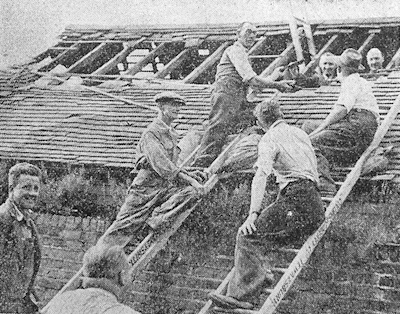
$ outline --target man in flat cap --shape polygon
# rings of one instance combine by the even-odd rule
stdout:
[[[154,97],[159,109],[158,115],[142,134],[136,149],[136,166],[137,174],[128,190],[126,198],[114,222],[99,241],[117,245],[125,245],[133,234],[139,230],[145,223],[154,229],[174,214],[174,209],[180,202],[196,192],[201,192],[202,186],[199,182],[200,177],[196,174],[188,172],[176,165],[180,149],[177,144],[179,136],[171,124],[178,116],[179,110],[186,103],[181,96],[174,92],[162,92]]]
[[[380,70],[383,69],[383,65],[384,59],[382,52],[377,48],[371,48],[368,52],[366,57],[368,66],[369,66],[370,72],[371,73],[376,73]]]
[[[37,203],[42,181],[42,174],[40,168],[28,163],[19,163],[10,168],[8,180],[9,188],[9,196],[5,203],[0,206],[0,313],[36,313],[38,308],[34,300],[34,282],[39,269],[41,256],[39,236],[34,222],[31,216],[31,210],[35,207]]]
[[[245,115],[245,109],[249,106],[246,97],[248,87],[253,87],[257,89],[264,88],[274,88],[284,92],[293,89],[284,81],[276,82],[274,80],[280,77],[283,69],[279,68],[269,77],[264,78],[256,74],[252,68],[248,58],[248,51],[254,44],[256,40],[256,27],[250,23],[246,22],[241,24],[237,31],[237,41],[225,50],[217,67],[217,71],[213,91],[211,97],[211,103],[212,107],[209,116],[209,124],[203,136],[195,165],[207,167],[220,153],[228,135],[236,133],[241,128],[255,124],[254,118],[251,114]]]
[[[334,184],[329,172],[329,163],[341,166],[348,166],[356,162],[372,141],[378,126],[379,120],[379,110],[376,99],[372,91],[372,87],[370,83],[360,76],[358,72],[361,68],[361,62],[362,56],[357,50],[350,48],[345,50],[342,54],[334,59],[338,67],[338,75],[341,80],[341,87],[339,97],[329,115],[313,130],[314,126],[305,125],[306,132],[312,131],[309,136],[316,151],[318,162],[318,167],[320,174],[320,180],[325,183],[325,188],[328,192],[332,191],[336,191]]]
[[[126,256],[122,248],[117,246],[111,246],[97,245],[88,249],[83,258],[83,275],[82,284],[80,289],[65,292],[53,299],[49,304],[48,309],[42,314],[68,314],[72,313],[93,314],[141,314],[118,301],[122,295],[124,287],[129,283],[129,264]]]

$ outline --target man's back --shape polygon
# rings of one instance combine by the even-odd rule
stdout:
[[[118,302],[116,296],[110,292],[107,291],[100,288],[88,288],[84,289],[78,289],[73,291],[69,291],[64,293],[52,301],[48,309],[44,314],[118,314],[140,314],[140,313]]]

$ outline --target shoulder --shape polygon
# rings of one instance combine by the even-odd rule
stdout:
[[[0,224],[4,225],[12,222],[12,218],[9,211],[9,206],[8,202],[6,202],[1,205],[0,206]]]
[[[110,308],[103,313],[106,314],[142,314],[139,312],[134,310],[128,306],[124,305],[125,304],[117,303],[119,304],[115,306]]]

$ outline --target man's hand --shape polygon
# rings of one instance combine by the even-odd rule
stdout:
[[[199,170],[195,170],[193,171],[187,171],[186,173],[191,177],[199,182],[200,182],[204,183],[208,178],[208,177],[207,173]]]
[[[252,213],[251,212],[246,220],[239,229],[239,232],[244,235],[250,235],[257,230],[255,224],[254,224],[257,219],[258,218],[257,213],[253,212]]]
[[[276,81],[283,78],[285,70],[285,68],[284,66],[280,66],[280,67],[275,68],[271,75],[269,77],[271,80]]]
[[[295,81],[293,80],[281,80],[283,81],[276,82],[276,88],[281,92],[288,92],[292,90],[294,85],[295,85]]]

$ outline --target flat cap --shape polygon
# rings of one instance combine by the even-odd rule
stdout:
[[[157,103],[161,101],[165,101],[172,100],[183,105],[185,102],[184,98],[178,94],[172,91],[165,91],[155,95],[154,100]]]
[[[361,64],[362,55],[356,50],[352,48],[347,48],[340,56],[336,56],[334,57],[335,63],[339,66],[353,68],[363,70],[364,68]]]

